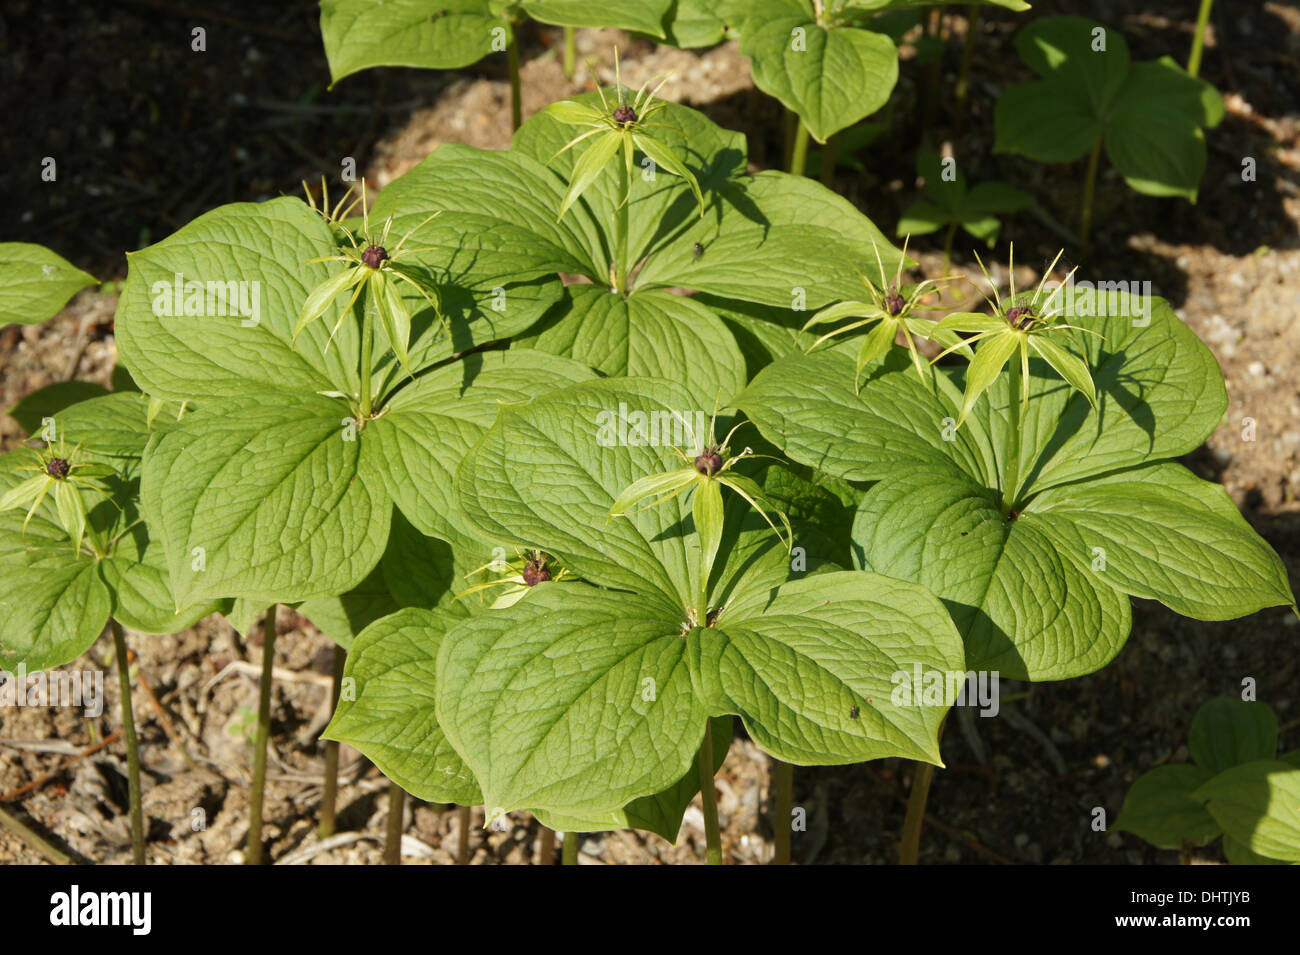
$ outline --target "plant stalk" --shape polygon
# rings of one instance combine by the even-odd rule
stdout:
[[[359,297],[358,306],[361,310],[360,332],[361,342],[361,351],[359,372],[360,388],[360,419],[357,423],[358,430],[363,429],[370,418],[373,406],[372,385],[371,381],[373,358],[373,324],[370,317],[371,307],[371,288],[365,288]]]
[[[44,858],[56,865],[71,865],[73,860],[0,806],[0,828],[7,829],[23,841]]]
[[[954,222],[949,225],[945,239],[944,254],[944,264],[943,269],[944,275],[948,273],[951,264],[952,250],[959,223]]]
[[[706,839],[706,860],[709,865],[723,865],[718,817],[716,791],[714,783],[713,756],[711,721],[706,720],[705,732],[697,757],[703,813],[705,821]]]
[[[774,850],[773,865],[791,865],[791,818],[793,807],[793,766],[783,761],[773,759],[774,816],[773,820],[774,832]]]
[[[918,762],[909,796],[899,849],[901,865],[914,865],[918,864],[920,838],[928,796],[935,769],[933,764]],[[941,742],[947,715],[940,724],[937,737]]]
[[[130,677],[130,664],[124,629],[116,619],[110,619],[110,627],[113,637],[119,674],[120,702],[123,732],[126,744],[133,861],[135,865],[146,865],[144,837],[138,741],[135,728],[132,700],[132,683]]]
[[[469,846],[470,806],[458,806],[458,841],[456,859],[456,865],[469,865]]]
[[[572,27],[564,27],[564,36],[563,69],[565,78],[572,84],[576,74],[576,59],[577,55],[576,38],[576,29]]]
[[[578,865],[579,834],[575,832],[565,832],[563,836],[562,859],[562,866]]]
[[[335,740],[327,740],[326,744],[324,789],[318,833],[319,838],[323,840],[334,834],[338,785],[339,742]],[[331,712],[336,711],[339,697],[346,654],[341,646],[335,645],[333,659],[333,680],[331,694]]]
[[[1189,57],[1187,68],[1188,74],[1193,77],[1198,77],[1202,59],[1204,39],[1210,17],[1213,0],[1201,0],[1192,47]]]
[[[540,835],[538,853],[538,865],[549,866],[553,864],[554,860],[555,840],[556,832],[548,827],[542,826]]]
[[[630,227],[630,181],[627,168],[619,156],[615,163],[618,170],[620,203],[616,213],[615,230],[615,261],[614,288],[617,293],[624,296],[628,295],[628,242]]]
[[[522,110],[520,76],[520,60],[518,46],[517,23],[512,19],[508,19],[508,26],[509,34],[507,52],[508,65],[511,93],[511,110],[512,130],[518,130],[522,123]]]
[[[801,117],[798,121],[791,153],[790,170],[792,174],[801,176],[805,174],[806,164],[810,135],[809,130]]]
[[[821,153],[821,160],[820,179],[823,185],[833,189],[835,180],[835,172],[840,150],[842,133],[836,133],[829,138]]]
[[[1090,236],[1095,189],[1102,143],[1102,139],[1098,138],[1090,154],[1087,168],[1083,201],[1081,212],[1079,237],[1081,249],[1080,258],[1085,260],[1090,249]]]
[[[259,682],[260,696],[256,739],[254,746],[253,780],[250,801],[250,824],[247,842],[246,865],[262,865],[263,848],[262,843],[263,811],[267,755],[270,732],[270,718],[275,640],[277,635],[277,605],[272,605],[263,616],[263,652],[262,671]]]
[[[1022,398],[1023,383],[1019,351],[1008,361],[1008,380],[1010,387],[1010,398],[1008,408],[1008,435],[1007,440],[1008,456],[1004,468],[1004,481],[1002,491],[1002,512],[1009,516],[1015,506],[1020,478],[1019,469],[1020,460],[1021,430],[1026,411]]]
[[[967,10],[967,31],[955,91],[955,112],[959,122],[964,121],[965,106],[969,89],[969,72],[982,18],[982,8],[977,4],[972,4]]]
[[[401,842],[404,820],[406,793],[398,784],[390,780],[388,812],[384,858],[384,865],[401,865]]]

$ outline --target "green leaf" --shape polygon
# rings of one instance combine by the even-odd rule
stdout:
[[[1161,766],[1144,774],[1136,780],[1126,795],[1115,829],[1131,832],[1160,849],[1181,849],[1185,840],[1195,846],[1205,845],[1222,834],[1222,830],[1192,793],[1214,774],[1208,770],[1188,763]]]
[[[1063,547],[1036,516],[1027,512],[1010,521],[1001,512],[998,495],[950,466],[947,470],[920,469],[881,481],[865,495],[854,525],[855,562],[864,569],[919,583],[943,599],[965,642],[967,667],[977,670],[999,670],[1004,678],[1039,680],[1065,679],[1095,671],[1115,657],[1131,631],[1130,599],[1091,569],[1088,556]]]
[[[508,30],[503,19],[491,13],[489,0],[386,0],[381,4],[370,0],[321,0],[321,31],[333,83],[353,73],[376,66],[402,66],[436,69],[452,69],[471,65],[493,51],[494,30]]]
[[[686,181],[698,203],[701,217],[704,215],[704,202],[698,181],[692,171],[673,153],[671,149],[651,135],[633,135],[633,140],[636,146],[662,168]]]
[[[621,809],[598,816],[575,817],[539,810],[534,811],[542,824],[557,831],[568,832],[587,832],[633,828],[655,833],[671,843],[676,843],[685,812],[700,790],[698,767],[692,766],[677,784],[662,792],[634,800]],[[715,774],[722,766],[732,739],[734,718],[729,716],[710,720]]]
[[[690,518],[690,503],[680,500],[618,518],[609,517],[616,498],[637,479],[671,469],[672,447],[691,445],[707,430],[710,413],[679,385],[656,379],[628,378],[596,381],[554,392],[526,406],[505,407],[483,440],[465,456],[455,483],[462,511],[479,538],[543,548],[584,579],[600,585],[655,595],[669,606],[690,607],[695,595],[690,576],[697,554],[672,528]]]
[[[726,21],[717,9],[716,0],[677,0],[672,6],[666,27],[667,43],[680,49],[709,47],[722,41],[725,35]]]
[[[825,143],[831,135],[856,123],[886,104],[898,77],[898,53],[893,41],[882,33],[845,26],[820,27],[804,4],[780,1],[762,7],[763,17],[751,16],[741,34],[740,53],[750,57],[755,85],[801,116],[816,142]]]
[[[642,33],[652,37],[665,38],[664,23],[674,0],[623,0],[615,5],[598,0],[523,0],[523,8],[531,17],[544,23],[575,27],[611,27]]]
[[[387,540],[392,503],[378,475],[386,470],[382,461],[372,460],[378,444],[353,430],[347,405],[328,398],[254,391],[243,398],[211,403],[186,416],[186,426],[154,438],[145,456],[141,487],[144,515],[165,543],[172,587],[181,606],[204,598],[247,597],[268,605],[342,593],[358,585],[379,560]]]
[[[302,202],[286,197],[263,202],[222,206],[195,219],[169,238],[128,256],[129,270],[117,311],[115,327],[119,350],[134,378],[148,395],[175,400],[238,398],[252,389],[302,394],[333,390],[352,395],[360,389],[355,361],[360,339],[354,323],[345,320],[329,350],[329,336],[347,299],[335,299],[320,322],[311,323],[294,339],[294,322],[310,293],[339,270],[338,263],[303,263],[338,251],[329,227]]]
[[[963,423],[978,399],[1000,375],[1006,364],[1022,347],[1022,336],[1016,332],[1004,331],[995,333],[981,341],[969,366],[966,378],[966,388],[958,423]]]
[[[581,202],[558,221],[556,214],[565,196],[566,185],[543,163],[572,137],[572,128],[549,118],[549,122],[563,137],[550,153],[537,159],[516,148],[508,151],[483,150],[452,143],[444,144],[418,165],[385,187],[371,212],[373,222],[394,214],[394,229],[413,227],[430,213],[441,210],[442,214],[419,229],[411,239],[414,248],[428,246],[441,233],[452,230],[442,242],[461,251],[465,236],[473,239],[452,262],[452,269],[470,269],[487,254],[493,266],[484,271],[501,277],[530,278],[562,271],[586,274],[594,278],[607,276],[609,266],[597,226]]]
[[[1238,765],[1218,774],[1195,791],[1194,796],[1204,802],[1208,812],[1222,828],[1225,834],[1255,853],[1269,858],[1293,862],[1300,861],[1300,770],[1289,763],[1266,759]]]
[[[1028,340],[1030,347],[1045,359],[1050,366],[1076,390],[1083,394],[1095,410],[1097,403],[1096,394],[1090,371],[1085,362],[1044,335],[1030,335]]]
[[[95,278],[80,270],[52,251],[39,245],[28,243],[0,242],[0,327],[11,323],[34,324],[43,322],[59,311],[77,291],[97,282]]]
[[[35,435],[41,430],[43,419],[52,417],[56,414],[79,402],[108,394],[108,390],[96,383],[73,380],[54,383],[27,395],[10,408],[8,412],[29,435]]]
[[[443,637],[461,619],[444,611],[405,609],[373,623],[357,636],[347,657],[343,678],[354,682],[355,698],[342,697],[333,719],[321,736],[355,746],[378,766],[384,774],[414,796],[430,802],[472,805],[483,801],[476,781],[441,729],[435,716],[434,701],[439,684],[437,661]]]
[[[523,402],[569,384],[594,377],[588,368],[572,360],[523,349],[505,352],[495,351],[467,356],[463,361],[430,371],[394,396],[385,414],[369,424],[361,441],[374,452],[375,471],[368,476],[395,501],[412,524],[426,534],[453,540],[467,533],[452,496],[453,477],[466,452],[475,445],[496,418],[501,405]]]
[[[1218,774],[1241,764],[1277,758],[1278,738],[1278,723],[1272,708],[1265,704],[1221,697],[1205,703],[1198,711],[1191,726],[1189,745],[1193,759],[1210,775]]]
[[[691,298],[657,290],[642,291],[624,298],[598,286],[577,285],[567,288],[568,308],[557,308],[542,326],[516,339],[514,344],[576,359],[606,375],[667,378],[684,384],[702,405],[722,407],[744,387],[747,379],[744,359],[730,332],[712,311]]]
[[[569,186],[561,203],[558,215],[561,219],[575,201],[579,198],[604,170],[624,146],[624,134],[611,131],[598,134],[588,141],[587,145],[576,160]]]
[[[160,542],[151,539],[143,522],[133,520],[130,529],[119,537],[111,554],[100,564],[102,574],[113,595],[113,617],[124,626],[137,632],[151,634],[172,634],[187,629],[206,616],[221,609],[221,601],[210,599],[190,604],[177,611],[175,597],[170,587],[165,552]]]
[[[480,780],[489,813],[527,807],[580,816],[617,810],[634,798],[661,791],[685,775],[698,748],[706,715],[740,714],[752,738],[774,756],[799,763],[847,763],[888,755],[938,761],[936,734],[947,705],[894,704],[894,674],[913,668],[960,670],[961,646],[941,605],[917,587],[871,575],[843,572],[821,575],[738,598],[718,615],[716,627],[686,631],[672,607],[653,597],[543,584],[516,606],[475,619],[448,633],[439,657],[438,719],[446,734]]]
[[[722,539],[725,516],[720,481],[706,480],[696,484],[692,498],[692,511],[694,523],[702,554],[700,566],[705,569],[703,573],[709,573],[714,564]]]
[[[1286,606],[1295,601],[1281,559],[1242,517],[1221,485],[1201,480],[1179,464],[1164,461],[1084,483],[1055,488],[1034,499],[1025,509],[1043,522],[1060,546],[1094,567],[1094,572],[1113,586],[1136,596],[1155,599],[1181,614],[1204,620],[1234,619],[1270,606]]]
[[[150,399],[139,392],[117,392],[81,401],[55,414],[55,425],[58,436],[72,446],[79,445],[96,460],[110,459],[118,462],[138,460],[143,454],[151,435],[164,433],[177,427],[176,413],[180,406],[173,404],[149,422]]]

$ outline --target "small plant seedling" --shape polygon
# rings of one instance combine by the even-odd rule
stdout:
[[[1294,864],[1300,861],[1300,750],[1278,756],[1278,726],[1275,714],[1267,704],[1220,697],[1201,706],[1189,731],[1192,762],[1159,766],[1138,778],[1127,793],[1115,829],[1131,832],[1158,848],[1180,850],[1186,862],[1193,848],[1205,846],[1222,836],[1224,852],[1231,864]]]
[[[1016,44],[1022,58],[1042,79],[1009,88],[999,99],[995,107],[996,151],[1017,154],[1044,163],[1066,163],[1088,157],[1079,242],[1087,249],[1098,160],[1104,144],[1106,154],[1133,190],[1152,196],[1181,196],[1194,202],[1207,159],[1203,129],[1215,126],[1224,118],[1224,101],[1213,87],[1191,76],[1167,56],[1154,62],[1132,63],[1124,36],[1084,17],[1046,17],[1029,23],[1017,34]]]
[[[925,181],[923,197],[904,211],[896,230],[898,236],[925,235],[946,228],[944,270],[950,265],[954,238],[959,227],[992,249],[1001,230],[1000,216],[1017,212],[1025,208],[1032,199],[1028,194],[1008,184],[994,181],[981,183],[968,188],[964,175],[955,161],[942,159],[936,153],[922,153],[918,158],[918,174]]]

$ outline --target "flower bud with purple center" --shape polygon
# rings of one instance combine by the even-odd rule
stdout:
[[[544,560],[533,560],[526,563],[522,576],[526,586],[533,587],[540,583],[551,580],[552,576]]]
[[[66,478],[69,472],[70,468],[69,462],[61,457],[52,457],[46,466],[46,473],[51,477],[62,480]]]
[[[888,312],[891,317],[897,317],[903,310],[906,304],[905,299],[896,291],[891,291],[884,297],[884,303]]]
[[[637,114],[631,106],[625,105],[620,105],[613,113],[613,117],[616,122],[624,126],[636,122],[638,118]]]
[[[362,263],[370,269],[378,269],[382,263],[389,258],[388,252],[383,246],[371,245],[365,249],[362,255]]]
[[[694,467],[700,473],[710,477],[721,470],[723,462],[721,457],[716,448],[710,447],[705,449],[703,453],[696,457],[694,461]]]
[[[1033,321],[1034,317],[1033,309],[1028,306],[1016,306],[1009,309],[1006,314],[1006,318],[1011,325],[1018,329],[1025,329]]]

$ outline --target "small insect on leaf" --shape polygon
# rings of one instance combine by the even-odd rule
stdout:
[[[859,712],[859,708],[856,704],[852,706],[849,714],[850,718],[855,720],[859,718],[860,710]]]
[[[701,243],[695,242],[693,250],[693,258],[698,261],[702,256],[704,252],[704,249]]]

